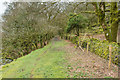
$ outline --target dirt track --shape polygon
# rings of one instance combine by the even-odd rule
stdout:
[[[112,70],[108,70],[108,61],[102,58],[95,54],[90,52],[87,54],[86,51],[86,49],[84,53],[79,49],[75,49],[74,47],[75,45],[71,43],[72,42],[65,40],[70,43],[63,48],[64,49],[65,49],[67,54],[66,55],[66,59],[70,60],[69,61],[68,65],[69,63],[73,68],[74,69],[70,70],[70,72],[71,77],[73,77],[73,73],[72,75],[71,73],[76,72],[81,72],[81,71],[86,73],[92,75],[91,77],[99,78],[110,77],[110,76],[113,77],[118,77],[118,67],[116,65],[112,64],[111,69]]]

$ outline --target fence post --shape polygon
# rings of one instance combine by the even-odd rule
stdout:
[[[89,41],[87,44],[87,55],[88,53],[89,45]]]
[[[82,44],[84,42],[80,43],[79,47],[83,52],[84,54],[84,48],[83,50],[81,46]],[[84,41],[85,37],[86,37],[87,33],[85,33],[82,41]]]
[[[112,49],[112,45],[109,45],[109,60],[108,69],[111,70],[111,59]]]

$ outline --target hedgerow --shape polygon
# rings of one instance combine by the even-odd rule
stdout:
[[[33,34],[26,36],[25,36],[18,38],[14,39],[16,40],[11,41],[11,43],[12,45],[9,44],[2,49],[2,62],[4,63],[8,63],[6,60],[6,59],[13,60],[28,54],[37,49],[42,48],[49,43],[50,39],[54,37],[54,35],[50,33],[48,34],[41,34],[43,35],[37,34]]]
[[[109,60],[109,45],[112,45],[112,54],[111,59],[112,63],[116,64],[117,66],[119,62],[120,64],[120,61],[118,61],[118,52],[120,52],[119,47],[120,47],[117,43],[113,42],[110,43],[107,41],[106,40],[102,41],[99,40],[94,38],[88,39],[90,38],[85,38],[83,41],[83,38],[79,38],[75,36],[73,37],[74,36],[71,37],[70,35],[66,35],[68,36],[64,36],[67,37],[68,40],[72,40],[71,41],[71,42],[77,44],[77,45],[81,45],[82,48],[87,48],[87,44],[89,44],[88,48],[90,48],[88,50],[96,54],[97,55],[98,55],[103,58],[107,60]],[[70,39],[69,38],[70,36]]]

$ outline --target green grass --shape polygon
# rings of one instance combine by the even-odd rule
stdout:
[[[65,66],[66,61],[67,62],[64,57],[65,53],[65,51],[59,50],[57,49],[67,44],[66,42],[62,40],[63,41],[54,41],[54,43],[51,43],[46,46],[45,47],[34,51],[27,55],[17,59],[17,60],[10,63],[11,64],[6,64],[2,69],[3,73],[2,74],[3,78],[31,78],[29,77],[36,78],[65,78],[67,75],[67,70]]]
[[[17,60],[14,61],[9,64],[4,65],[2,68],[2,77],[5,78],[75,78],[88,77],[92,77],[92,74],[86,73],[84,67],[79,66],[75,68],[73,66],[78,64],[78,62],[81,63],[81,61],[80,60],[75,62],[73,63],[75,64],[70,63],[66,57],[69,57],[75,55],[73,54],[69,55],[69,56],[65,54],[68,54],[64,46],[67,44],[69,44],[70,43],[63,40],[59,40],[61,41],[51,41],[48,45],[43,48],[39,49],[36,50],[31,52],[31,53],[27,55],[17,59]],[[85,71],[79,71],[81,72],[72,71],[71,73],[71,70],[77,70],[79,68],[83,68],[84,70]],[[0,76],[1,74],[1,69],[0,71]]]

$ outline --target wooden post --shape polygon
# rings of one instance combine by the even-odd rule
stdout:
[[[88,53],[89,47],[89,43],[87,43],[87,55]]]
[[[80,43],[79,47],[83,52],[84,54],[84,51],[81,46],[83,42],[81,43]],[[84,41],[85,38],[87,33],[85,33],[82,41]]]
[[[111,70],[111,59],[112,49],[112,45],[109,45],[109,60],[108,69]]]

